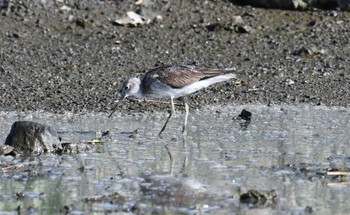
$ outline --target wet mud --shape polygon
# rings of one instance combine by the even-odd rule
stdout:
[[[239,104],[254,103],[271,104],[290,103],[309,103],[313,105],[327,105],[348,106],[349,90],[349,58],[350,52],[348,32],[349,26],[349,12],[343,11],[311,9],[303,11],[264,9],[236,5],[229,1],[180,2],[174,1],[147,1],[138,6],[133,1],[64,1],[67,3],[46,1],[39,2],[25,1],[6,1],[2,2],[0,25],[2,32],[0,36],[1,45],[0,54],[1,101],[0,108],[6,111],[42,110],[60,113],[67,111],[80,112],[109,112],[118,97],[122,81],[132,76],[139,76],[146,71],[158,65],[169,64],[195,64],[202,67],[215,68],[235,68],[242,81],[239,86],[230,82],[216,85],[187,97],[192,107],[199,108],[206,104],[224,103],[233,102]],[[170,104],[152,103],[142,103],[132,101],[119,104],[118,110],[164,110]],[[134,11],[150,20],[149,24],[119,26],[115,21],[124,17],[128,11]]]

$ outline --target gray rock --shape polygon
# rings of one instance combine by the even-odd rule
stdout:
[[[14,148],[11,146],[3,145],[5,146],[0,146],[0,155],[8,155],[12,152]]]
[[[57,132],[51,128],[51,127],[34,122],[28,121],[17,121],[12,125],[11,130],[5,141],[5,145],[13,146],[15,150],[21,153],[58,153],[62,151],[62,148]]]

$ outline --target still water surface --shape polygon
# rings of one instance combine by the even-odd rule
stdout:
[[[108,119],[106,114],[99,113],[54,115],[49,113],[39,112],[28,114],[0,113],[0,141],[4,142],[13,122],[17,120],[29,120],[49,125],[56,129],[65,142],[82,142],[94,139],[98,131],[110,131],[110,135],[103,139],[104,143],[95,145],[88,151],[83,151],[79,154],[45,155],[38,157],[12,160],[8,157],[0,156],[0,165],[21,165],[24,171],[0,171],[0,214],[17,214],[16,207],[21,206],[22,213],[49,214],[59,214],[68,211],[73,214],[101,214],[121,212],[131,213],[194,214],[206,213],[211,214],[304,214],[310,212],[317,214],[347,214],[350,210],[348,199],[350,195],[350,184],[347,177],[332,177],[323,175],[332,170],[350,171],[350,111],[346,108],[314,106],[275,106],[253,105],[242,106],[229,105],[225,106],[208,106],[198,110],[191,110],[185,147],[183,138],[181,134],[183,113],[177,112],[161,139],[157,135],[167,116],[166,113],[116,113],[112,119]],[[268,198],[268,202],[258,205],[248,205],[240,203],[239,196],[249,190],[255,190],[263,194]],[[252,112],[252,119],[249,125],[235,118],[243,109]],[[269,197],[269,193],[275,193],[276,198]],[[137,133],[133,135],[135,129],[139,129]],[[172,163],[168,153],[172,156]]]

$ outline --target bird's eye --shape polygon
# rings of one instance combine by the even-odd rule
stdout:
[[[122,87],[119,92],[123,94],[126,93],[129,87],[125,85],[125,86]]]

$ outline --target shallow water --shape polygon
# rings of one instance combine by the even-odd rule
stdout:
[[[350,184],[346,177],[336,177],[325,176],[325,172],[333,170],[349,171],[350,149],[349,123],[350,119],[349,109],[335,107],[309,106],[270,106],[256,105],[234,106],[212,106],[204,107],[200,110],[191,110],[185,147],[183,138],[181,134],[183,114],[178,112],[170,122],[161,139],[157,135],[167,116],[166,113],[138,113],[132,114],[116,113],[112,119],[108,119],[106,114],[99,113],[89,114],[73,114],[57,115],[40,112],[30,114],[0,113],[0,124],[1,130],[0,141],[4,142],[12,123],[17,120],[30,120],[49,125],[56,129],[65,141],[87,141],[95,138],[95,132],[110,130],[111,134],[103,139],[104,144],[97,144],[88,151],[77,154],[51,155],[42,155],[38,157],[12,160],[8,157],[0,156],[0,165],[22,165],[23,171],[0,171],[0,214],[17,214],[16,208],[20,205],[21,212],[34,212],[38,214],[57,214],[68,210],[74,214],[104,214],[110,212],[139,212],[175,214],[196,214],[202,212],[228,214],[301,214],[312,211],[317,214],[346,214],[350,209],[348,198],[350,191]],[[275,193],[277,197],[263,204],[257,205],[240,203],[239,196],[249,190],[255,190],[266,194]],[[244,121],[235,119],[243,108],[252,112],[252,120],[248,126],[244,126]],[[132,135],[135,129],[139,129],[137,133]],[[173,157],[172,163],[168,153]]]

